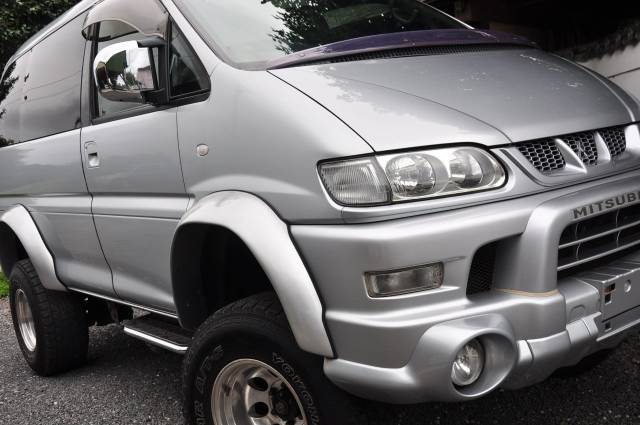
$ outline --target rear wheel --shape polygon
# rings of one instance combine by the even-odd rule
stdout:
[[[30,260],[22,260],[14,265],[10,278],[10,303],[15,332],[23,355],[30,367],[38,374],[48,376],[78,367],[86,362],[88,347],[88,329],[85,314],[81,300],[72,294],[46,290],[42,285]]]
[[[364,424],[358,417],[353,399],[333,385],[322,373],[322,358],[302,351],[298,348],[277,298],[270,292],[239,301],[221,310],[205,322],[196,333],[184,361],[184,387],[185,401],[184,412],[188,424],[231,425],[283,425]]]

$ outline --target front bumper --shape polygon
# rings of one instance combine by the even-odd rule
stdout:
[[[399,403],[466,400],[481,396],[499,386],[517,388],[543,380],[559,367],[574,364],[588,354],[617,344],[625,331],[640,322],[640,308],[629,308],[613,316],[603,316],[603,293],[594,282],[572,276],[558,280],[558,247],[562,231],[576,219],[572,210],[617,196],[640,190],[640,172],[636,171],[616,177],[512,200],[418,217],[362,225],[293,225],[291,230],[317,284],[326,308],[326,321],[338,358],[325,360],[325,372],[332,381],[349,392],[367,398]],[[363,272],[391,270],[441,261],[445,264],[444,285],[436,290],[383,299],[373,299],[366,295]],[[465,388],[454,387],[450,378],[451,364],[459,348],[476,336],[483,341],[487,355],[485,371],[477,383]],[[473,256],[482,247],[499,241],[492,290],[469,298],[466,291]],[[640,275],[640,253],[626,253],[628,275]]]

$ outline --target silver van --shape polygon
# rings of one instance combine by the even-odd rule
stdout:
[[[520,388],[543,380],[559,368],[584,365],[615,347],[640,320],[640,103],[611,82],[520,37],[474,29],[418,0],[84,0],[22,46],[3,71],[0,95],[0,261],[11,282],[10,303],[18,341],[28,365],[40,375],[53,375],[86,363],[89,326],[119,323],[128,335],[184,355],[184,414],[188,424],[243,425],[302,425],[362,423],[357,411],[360,398],[395,403],[472,400],[499,388]]]

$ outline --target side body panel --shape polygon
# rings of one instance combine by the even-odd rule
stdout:
[[[54,260],[58,278],[67,285],[83,287],[89,283],[96,292],[113,294],[110,271],[100,248],[91,214],[91,197],[87,190],[80,153],[80,114],[81,80],[85,42],[79,31],[84,17],[80,15],[57,29],[18,60],[12,80],[14,91],[2,104],[5,120],[0,121],[0,137],[3,141],[0,150],[0,210],[6,210],[15,205],[23,205],[28,211]],[[57,50],[62,43],[67,50],[63,52]]]
[[[80,130],[75,131],[3,148],[0,153],[0,210],[6,210],[15,205],[22,205],[27,208],[55,259],[57,271],[60,279],[66,284],[83,288],[90,284],[94,291],[112,295],[112,285],[110,272],[102,254],[95,230],[91,213],[91,197],[87,192],[79,149]]]
[[[319,180],[317,162],[324,159],[371,153],[371,148],[347,126],[325,109],[300,92],[266,72],[239,71],[221,63],[212,75],[212,94],[208,101],[179,107],[178,119],[180,147],[187,191],[194,196],[196,201],[212,193],[225,190],[243,191],[255,194],[272,206],[285,221],[312,222],[334,222],[342,220],[340,210],[330,203]],[[207,144],[210,150],[207,156],[197,156],[196,149],[199,144]]]

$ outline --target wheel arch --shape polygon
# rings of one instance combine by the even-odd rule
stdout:
[[[66,291],[65,287],[57,277],[54,259],[39,231],[35,222],[25,207],[20,204],[12,207],[0,215],[0,263],[4,272],[9,275],[16,262],[26,258],[30,259],[44,287],[49,290]]]
[[[211,295],[215,294],[203,277],[203,266],[213,259],[207,258],[205,246],[210,243],[220,248],[223,237],[235,241],[236,247],[246,247],[247,254],[253,258],[280,300],[298,345],[304,350],[327,357],[333,357],[333,351],[324,323],[324,311],[313,282],[290,236],[288,227],[264,201],[255,196],[244,192],[228,191],[215,193],[200,200],[181,220],[176,231],[172,247],[171,262],[173,293],[180,322],[185,328],[194,328],[204,321],[209,314]]]
[[[11,227],[4,222],[0,222],[0,265],[3,271],[6,275],[8,277],[11,273],[15,264],[19,261],[28,258],[26,251],[20,240]]]

